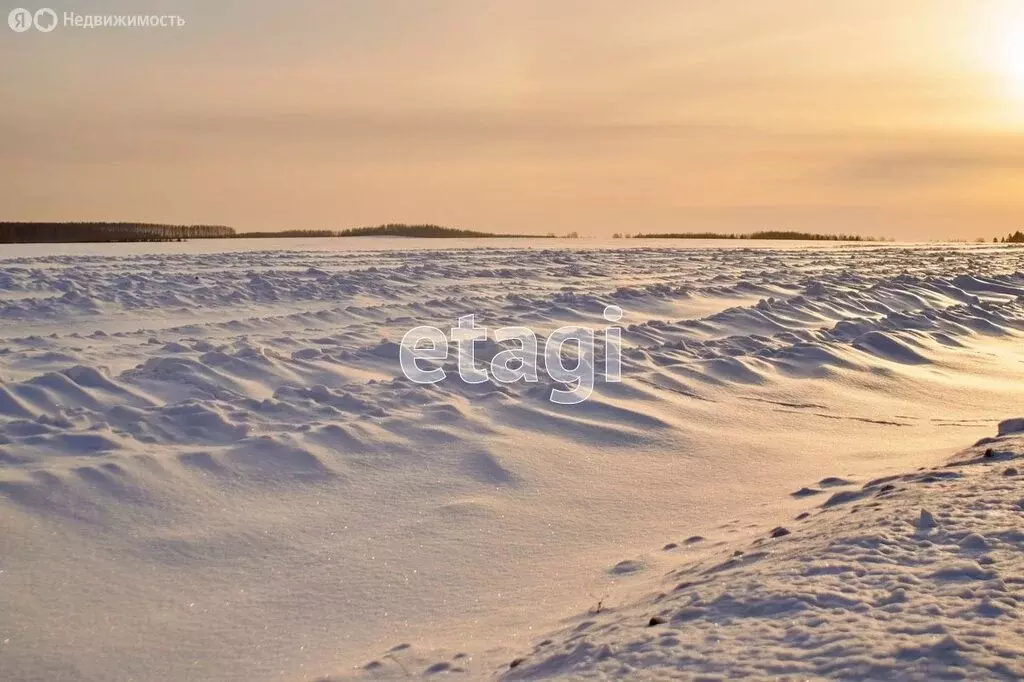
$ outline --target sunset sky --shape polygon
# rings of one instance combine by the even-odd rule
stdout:
[[[177,14],[187,20],[183,28],[58,29],[17,34],[0,24],[0,220],[131,220],[230,224],[240,230],[339,228],[387,222],[428,222],[500,232],[566,232],[608,237],[612,232],[796,229],[917,239],[990,236],[1024,228],[1024,0],[644,0],[629,3],[592,0],[378,0],[348,1],[186,0],[158,2],[49,2],[61,14]],[[8,0],[3,16],[15,7],[37,7]]]

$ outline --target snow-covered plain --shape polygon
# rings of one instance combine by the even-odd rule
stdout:
[[[515,658],[505,679],[532,679],[559,676],[583,679],[731,679],[748,678],[892,680],[1024,680],[1024,486],[1017,460],[1024,455],[1024,419],[1015,424],[1006,423],[1003,437],[984,440],[946,465],[860,482],[830,476],[801,495],[821,494],[824,501],[810,512],[802,512],[792,523],[772,529],[740,549],[725,547],[710,559],[690,561],[667,574],[665,588],[621,608],[589,612],[555,635],[536,643],[530,658]]]
[[[1010,424],[1001,440],[961,454],[979,463],[947,467],[951,457],[1024,410],[1024,249],[991,246],[610,244],[591,246],[523,242],[354,250],[326,242],[96,247],[0,247],[0,680],[300,680],[419,676],[774,676],[1020,678],[1021,487],[1004,460],[1024,449]],[[546,400],[552,383],[416,386],[401,377],[396,344],[407,329],[426,323],[446,329],[467,313],[487,327],[527,325],[544,334],[566,323],[602,328],[608,303],[625,310],[623,382],[599,385],[589,402],[565,407]]]

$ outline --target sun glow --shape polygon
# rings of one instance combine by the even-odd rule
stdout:
[[[1007,8],[1005,13],[995,22],[990,35],[991,42],[986,48],[990,62],[990,67],[1000,78],[1004,94],[1016,100],[1024,101],[1024,3],[1016,3],[1012,6]]]

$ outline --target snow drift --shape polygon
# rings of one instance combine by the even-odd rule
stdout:
[[[603,674],[650,657],[651,675],[678,664],[681,646],[707,652],[695,669],[722,676],[755,669],[749,658],[715,672],[713,643],[693,640],[744,611],[762,614],[757,634],[781,657],[805,640],[807,657],[778,669],[830,676],[828,652],[860,665],[829,639],[858,623],[855,634],[888,637],[898,661],[923,660],[916,674],[929,675],[928,660],[963,661],[963,670],[999,673],[1000,652],[956,631],[894,633],[902,617],[879,600],[897,588],[899,570],[923,584],[927,573],[900,567],[915,543],[932,543],[931,574],[966,560],[967,516],[1009,514],[1010,506],[973,509],[971,499],[913,503],[884,525],[883,506],[963,481],[898,480],[864,488],[867,481],[937,464],[951,450],[995,433],[1008,408],[1024,399],[1024,250],[989,246],[659,247],[549,249],[532,245],[338,252],[329,240],[318,250],[290,251],[265,240],[258,250],[197,254],[172,252],[192,245],[110,245],[102,255],[30,255],[5,246],[0,265],[0,583],[0,677],[7,679],[295,680],[465,670],[471,675]],[[623,307],[623,382],[598,384],[592,399],[575,406],[553,405],[546,385],[446,382],[418,387],[400,376],[394,344],[415,325],[452,326],[467,313],[486,326],[528,325],[541,336],[564,324],[609,325],[600,314],[609,303]],[[979,525],[994,559],[941,584],[974,591],[996,585],[1006,543]],[[744,586],[761,572],[806,580],[807,593]],[[922,509],[937,523],[928,537],[901,535]],[[596,622],[537,650],[540,634],[588,620]],[[987,600],[977,613],[1013,612],[999,593],[976,591]],[[731,560],[701,589],[673,588]],[[864,614],[864,605],[893,612],[891,626]],[[1014,439],[1020,423],[1006,422],[999,438]],[[999,618],[978,628],[1010,634]],[[1010,440],[983,446],[1004,457]],[[828,538],[847,538],[844,560]],[[869,572],[891,549],[894,563]],[[601,604],[599,619],[577,618]],[[789,634],[779,624],[804,617]],[[637,647],[630,658],[616,638]]]

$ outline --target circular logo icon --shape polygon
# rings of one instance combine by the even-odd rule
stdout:
[[[48,8],[42,8],[35,12],[33,19],[36,29],[42,32],[47,33],[53,31],[57,24],[57,16],[55,10]]]
[[[8,18],[8,23],[11,30],[21,33],[31,29],[33,21],[32,13],[23,8],[16,8],[10,11]]]

